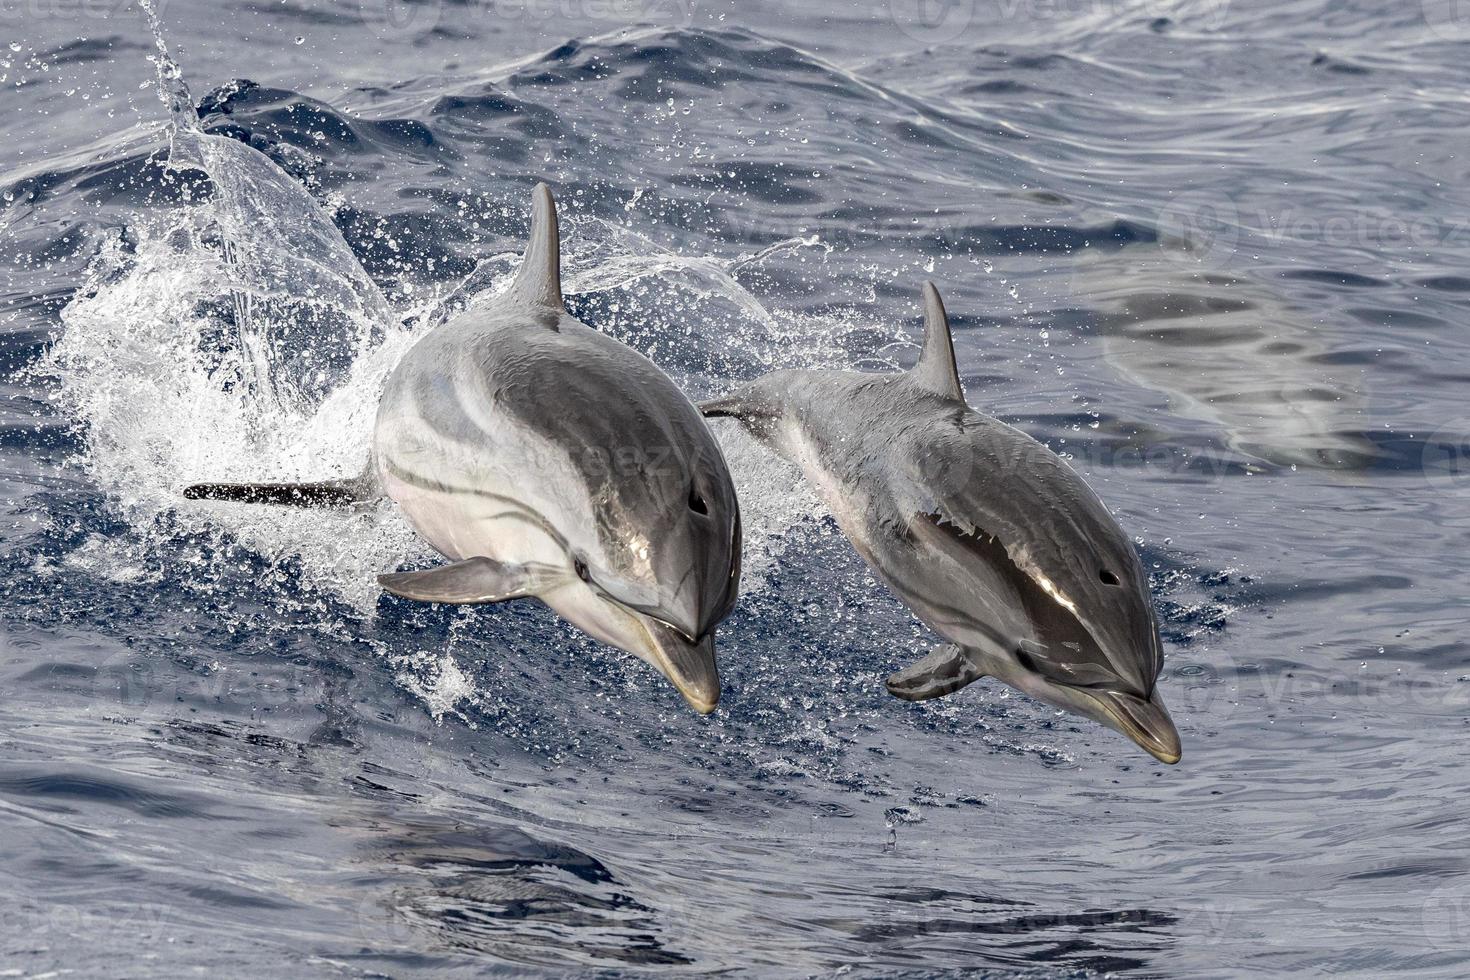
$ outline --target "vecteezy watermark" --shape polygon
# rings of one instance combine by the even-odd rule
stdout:
[[[1317,713],[1370,711],[1394,715],[1408,709],[1423,715],[1458,717],[1470,709],[1470,681],[1425,676],[1419,672],[1402,671],[1381,661],[1384,650],[1364,654],[1364,660],[1320,667],[1286,667],[1240,662],[1219,649],[1197,655],[1187,651],[1173,655],[1171,662],[1186,661],[1171,670],[1170,692],[1188,714],[1211,717],[1216,723],[1243,713],[1262,716],[1284,714],[1307,708]]]
[[[484,21],[533,26],[561,23],[577,24],[689,26],[694,20],[699,0],[473,0],[451,3],[447,0],[358,0],[358,11],[364,23],[384,37],[409,40],[424,36],[445,21],[447,5],[453,9],[448,14],[455,22],[465,26]],[[568,33],[587,33],[581,27]]]
[[[1183,260],[1219,268],[1235,262],[1249,262],[1257,249],[1274,243],[1295,242],[1344,248],[1405,249],[1421,251],[1451,246],[1470,247],[1470,218],[1427,215],[1404,216],[1384,207],[1354,208],[1332,212],[1317,208],[1282,207],[1250,201],[1216,189],[1199,188],[1182,191],[1160,206],[1153,220],[1160,249]]]
[[[72,22],[88,20],[104,21],[123,16],[143,16],[135,0],[0,0],[0,24],[12,24],[19,25],[45,19],[62,19]],[[165,6],[172,0],[154,0],[154,7],[162,17]]]
[[[162,940],[170,927],[170,908],[164,905],[137,903],[111,905],[87,903],[85,897],[75,901],[41,906],[8,900],[0,910],[0,934],[8,938],[25,937],[38,945],[52,946],[59,942],[85,941],[94,945],[104,945],[109,937],[117,938]]]
[[[927,46],[955,43],[972,34],[979,41],[985,28],[1005,23],[1059,24],[1090,19],[1145,21],[1164,17],[1181,21],[1194,30],[1213,30],[1223,26],[1231,0],[1194,0],[1181,3],[1176,0],[878,0],[878,15],[888,19],[905,35]]]
[[[125,649],[113,653],[97,664],[90,678],[90,698],[98,704],[114,705],[125,713],[176,712],[179,704],[207,704],[257,710],[302,703],[313,703],[320,698],[321,672],[309,665],[273,659],[269,664],[255,664],[249,659],[200,660],[193,663],[168,662],[155,653]]]

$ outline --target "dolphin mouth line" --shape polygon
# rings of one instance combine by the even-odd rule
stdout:
[[[614,594],[598,583],[594,577],[582,578],[585,585],[598,597],[608,603],[637,617],[644,617],[668,628],[692,645],[700,643],[709,632],[707,628],[701,636],[692,636],[688,629],[662,615],[659,606],[633,602]]]
[[[1182,749],[1178,732],[1166,710],[1151,700],[1138,702],[1150,713],[1156,713],[1157,717],[1152,719],[1157,725],[1158,730],[1147,725],[1124,707],[1119,696],[1110,692],[1100,693],[1086,692],[1091,694],[1119,731],[1159,761],[1168,765],[1177,764],[1182,757]]]
[[[703,641],[704,636],[697,637],[693,636],[684,628],[652,612],[635,607],[627,606],[629,608],[670,629],[692,645],[696,645]],[[705,635],[709,635],[707,630]]]
[[[638,624],[646,636],[649,650],[653,653],[658,669],[685,700],[688,705],[701,715],[708,715],[717,709],[720,693],[717,679],[712,691],[701,691],[671,659],[666,653],[648,623],[639,620]],[[697,646],[701,642],[690,641],[691,646]],[[664,626],[661,621],[653,620]]]

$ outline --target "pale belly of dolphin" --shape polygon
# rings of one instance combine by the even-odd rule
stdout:
[[[669,655],[676,655],[685,645],[665,627],[605,600],[572,574],[565,536],[538,512],[517,498],[515,489],[499,481],[487,481],[483,472],[475,478],[463,474],[464,485],[441,473],[434,479],[417,476],[392,462],[390,455],[380,455],[380,479],[387,494],[395,501],[417,532],[443,555],[456,561],[481,555],[503,563],[567,567],[567,576],[534,596],[562,618],[599,641],[624,649],[666,673],[670,668]],[[718,695],[717,685],[713,690],[699,690],[692,695],[711,710]]]
[[[542,515],[517,498],[512,487],[472,486],[467,478],[463,484],[446,479],[423,479],[387,461],[380,466],[380,480],[388,496],[396,502],[410,524],[437,551],[454,561],[480,556],[510,563],[567,564],[564,538]]]

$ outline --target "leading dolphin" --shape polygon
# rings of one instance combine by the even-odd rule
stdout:
[[[420,339],[391,373],[381,398],[375,427],[373,465],[357,480],[291,485],[198,484],[184,491],[191,498],[339,506],[387,493],[422,537],[450,561],[435,568],[378,576],[385,590],[410,599],[450,603],[489,603],[534,596],[590,635],[639,656],[663,672],[696,711],[713,712],[720,695],[713,632],[736,602],[740,569],[741,529],[736,495],[722,453],[697,409],[653,362],[566,313],[561,291],[557,216],[551,192],[543,183],[534,190],[531,234],[520,269],[508,291],[479,301]]]
[[[949,642],[887,681],[889,692],[908,701],[941,697],[988,674],[1050,704],[1084,715],[1120,731],[1165,764],[1178,762],[1181,742],[1156,685],[1162,664],[1161,645],[1144,570],[1127,537],[1084,481],[1051,451],[1019,430],[969,408],[961,390],[946,313],[932,282],[923,288],[926,333],[921,358],[910,372],[882,375],[841,371],[779,371],[700,407],[707,417],[734,417],[761,442],[805,471],[864,560],[918,616]]]

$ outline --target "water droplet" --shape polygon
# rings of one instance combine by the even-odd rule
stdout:
[[[293,42],[297,45],[302,45],[306,40],[304,36],[296,36]]]
[[[9,45],[9,49],[13,52],[20,52],[23,46],[18,42],[11,42]]]

